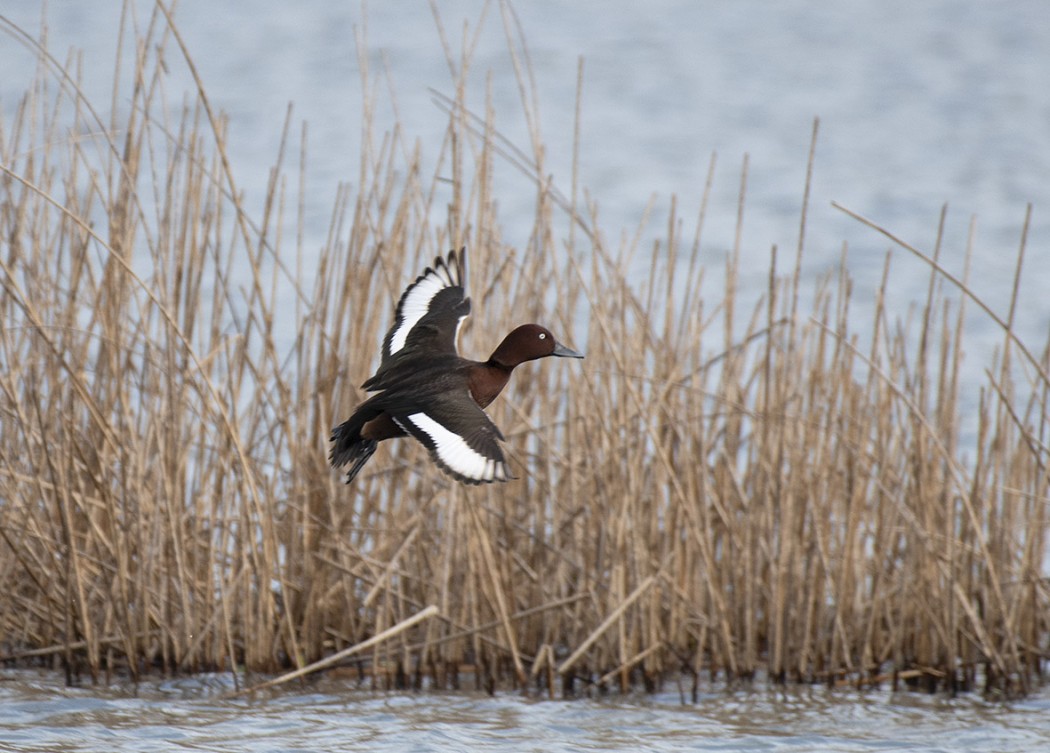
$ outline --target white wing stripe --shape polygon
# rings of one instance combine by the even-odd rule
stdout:
[[[502,465],[472,449],[463,438],[443,426],[424,413],[413,413],[407,417],[415,426],[428,435],[434,444],[437,455],[448,467],[467,478],[486,481],[506,479]]]
[[[450,282],[443,281],[440,275],[432,273],[427,275],[411,288],[401,305],[402,321],[394,332],[390,342],[390,354],[394,354],[404,347],[409,333],[422,317],[428,312],[430,304],[435,296],[442,290],[451,286]]]

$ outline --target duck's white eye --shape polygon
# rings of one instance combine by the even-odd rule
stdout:
[[[546,333],[540,333],[538,336],[540,340],[546,339]]]

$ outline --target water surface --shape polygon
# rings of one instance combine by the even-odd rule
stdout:
[[[261,207],[289,105],[294,140],[307,125],[305,260],[325,239],[337,185],[358,180],[364,101],[372,102],[377,139],[399,122],[408,145],[419,143],[426,176],[437,162],[447,122],[430,89],[454,95],[453,70],[463,68],[462,49],[471,48],[467,105],[482,113],[490,90],[497,128],[526,152],[531,144],[507,33],[527,39],[535,96],[529,96],[546,152],[545,172],[564,193],[570,193],[578,61],[583,64],[579,183],[600,208],[600,225],[612,247],[634,231],[653,195],[657,200],[641,247],[664,235],[671,193],[678,196],[685,237],[691,240],[712,154],[717,154],[711,202],[704,227],[705,259],[715,272],[735,239],[741,166],[748,157],[747,201],[742,235],[744,284],[764,291],[771,245],[790,256],[798,243],[800,209],[813,119],[820,118],[806,250],[806,284],[837,264],[846,242],[858,300],[869,306],[889,242],[831,207],[835,200],[881,223],[912,243],[931,251],[942,205],[950,205],[942,258],[946,267],[961,276],[971,218],[977,218],[972,278],[976,291],[1002,312],[1009,297],[1026,204],[1035,204],[1026,279],[1050,281],[1050,201],[1050,14],[1041,0],[988,3],[982,0],[874,0],[705,3],[665,0],[643,3],[517,3],[505,24],[498,2],[451,0],[437,2],[440,28],[428,4],[258,0],[244,4],[179,0],[173,15],[214,108],[230,114],[229,152],[237,183],[252,208]],[[105,118],[111,109],[120,4],[54,3],[46,10],[48,47],[59,60],[80,49],[83,90]],[[527,246],[536,200],[535,186],[506,162],[498,162],[493,174],[505,244]],[[36,54],[11,38],[0,36],[0,107],[10,115],[37,71]],[[1026,284],[1019,327],[1042,340],[1050,323],[1050,306],[1039,285]],[[177,47],[169,41],[167,96],[176,109],[196,88]],[[891,287],[903,305],[926,294],[925,267],[905,257]],[[32,33],[41,28],[39,6],[24,2],[2,12]],[[136,0],[134,22],[145,27],[154,3]],[[556,229],[559,242],[568,234],[564,217]],[[711,274],[713,296],[721,281]]]
[[[323,679],[305,688],[284,689],[260,700],[222,699],[230,686],[226,676],[147,682],[137,687],[65,688],[56,674],[19,670],[0,673],[0,750],[109,752],[114,751],[330,751],[353,750],[398,751],[703,751],[800,751],[827,752],[908,750],[920,753],[975,751],[1000,752],[1050,750],[1050,692],[1042,691],[1022,702],[1004,704],[988,702],[975,695],[951,699],[910,693],[831,691],[821,688],[769,689],[762,684],[734,691],[708,690],[696,704],[682,704],[675,693],[572,700],[541,700],[508,693],[491,696],[463,692],[381,693],[360,690],[343,681]]]

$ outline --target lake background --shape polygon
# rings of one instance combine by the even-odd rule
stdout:
[[[1050,216],[1046,209],[1050,170],[1050,16],[1038,0],[996,3],[967,0],[816,3],[806,0],[712,4],[659,0],[641,7],[631,3],[532,3],[512,8],[528,46],[548,175],[565,194],[570,188],[578,61],[584,59],[578,182],[600,209],[601,226],[611,246],[634,234],[650,200],[656,198],[643,240],[662,237],[672,194],[687,238],[692,238],[712,155],[718,154],[703,239],[711,286],[734,239],[742,163],[748,157],[747,196],[742,238],[744,280],[751,267],[758,292],[765,290],[770,248],[777,244],[785,271],[798,243],[800,211],[814,117],[820,119],[804,258],[808,282],[836,267],[846,243],[859,309],[870,303],[890,242],[831,206],[832,200],[866,216],[923,250],[932,253],[942,205],[949,206],[941,261],[960,277],[972,218],[977,218],[971,279],[975,292],[1003,313],[1008,302],[1027,203],[1034,204],[1018,329],[1041,345],[1050,324],[1050,301],[1043,292],[1050,279]],[[228,114],[230,162],[249,209],[261,206],[290,104],[293,143],[307,123],[304,248],[319,248],[325,239],[338,185],[358,179],[363,101],[362,60],[366,61],[378,133],[399,123],[410,144],[419,139],[425,176],[436,161],[448,121],[429,90],[452,96],[450,72],[433,10],[437,12],[453,57],[474,43],[468,107],[483,115],[489,75],[497,129],[528,152],[528,132],[499,4],[470,1],[359,4],[304,0],[293,9],[274,0],[241,4],[182,0],[173,13],[213,106]],[[55,4],[46,11],[49,50],[62,61],[72,49],[83,50],[83,89],[105,118],[110,106],[120,8],[72,2]],[[535,186],[504,162],[494,167],[504,242],[519,248],[526,246],[535,204]],[[31,80],[37,63],[32,52],[8,37],[0,47],[0,103],[9,113]],[[898,249],[892,282],[901,306],[925,298],[928,269]],[[184,63],[171,44],[167,92],[174,108],[196,90]],[[31,32],[40,28],[41,9],[19,4],[4,10],[7,18]],[[149,2],[133,3],[140,27],[149,22]]]
[[[1050,220],[1050,16],[1042,2],[745,2],[710,4],[658,0],[647,4],[538,2],[513,6],[528,46],[549,173],[566,193],[570,185],[578,61],[583,59],[579,181],[600,208],[601,225],[613,247],[633,233],[656,196],[641,248],[663,234],[672,194],[691,239],[713,153],[718,155],[702,245],[716,291],[722,262],[734,242],[741,167],[748,156],[747,196],[742,239],[742,284],[764,293],[771,245],[794,254],[813,119],[820,120],[806,237],[804,277],[809,286],[838,265],[845,243],[855,287],[853,326],[863,326],[890,242],[831,206],[833,200],[871,218],[921,249],[932,252],[942,205],[949,206],[941,259],[960,276],[972,217],[977,227],[970,275],[975,291],[999,312],[1006,312],[1027,203],[1034,205],[1017,324],[1021,337],[1040,347],[1050,326]],[[165,684],[139,692],[62,689],[56,681],[18,674],[1,684],[0,745],[19,750],[206,749],[270,750],[350,748],[370,741],[389,750],[526,749],[608,749],[869,750],[1033,750],[1050,743],[1046,694],[1008,708],[968,699],[792,691],[786,704],[777,693],[714,690],[695,707],[679,708],[676,695],[564,704],[462,696],[358,696],[330,687],[316,694],[289,694],[261,704],[218,704],[207,680]],[[421,2],[362,5],[308,0],[293,5],[266,0],[242,4],[183,0],[174,15],[214,107],[229,114],[230,159],[249,211],[260,206],[290,103],[294,137],[308,124],[303,248],[319,248],[325,239],[337,187],[357,177],[363,107],[362,60],[367,63],[379,132],[398,122],[410,141],[419,140],[424,166],[435,164],[447,122],[429,90],[450,94],[451,76],[431,5]],[[438,2],[435,7],[455,56],[466,39],[476,40],[469,106],[483,113],[489,75],[497,129],[525,149],[529,139],[500,6],[474,2]],[[82,52],[83,89],[105,119],[110,108],[120,3],[58,2],[46,8],[8,3],[0,15],[35,35],[46,17],[48,50],[63,62],[72,49]],[[497,164],[495,176],[504,243],[527,246],[536,188],[508,164]],[[0,36],[0,104],[6,120],[35,76],[37,55],[9,33]],[[896,249],[890,305],[902,311],[926,295],[928,268]],[[1002,334],[972,309],[965,371],[975,389]],[[175,109],[196,90],[184,63],[170,47],[167,93]],[[151,3],[132,3],[139,24],[148,23]],[[201,719],[211,719],[213,739],[194,738]]]
[[[956,698],[881,691],[863,692],[804,687],[770,688],[761,683],[733,690],[719,689],[703,694],[696,705],[680,703],[677,693],[619,696],[596,700],[550,701],[509,694],[492,697],[477,693],[384,694],[355,690],[350,683],[327,679],[255,701],[223,701],[218,696],[232,687],[224,677],[212,676],[146,683],[137,688],[63,688],[57,675],[11,671],[0,685],[0,750],[39,751],[140,751],[147,753],[186,751],[270,753],[280,751],[477,751],[563,753],[574,751],[777,751],[781,753],[854,753],[905,750],[915,753],[1024,752],[1044,751],[1050,741],[1050,696],[1045,694],[1010,704],[984,701],[977,694]]]

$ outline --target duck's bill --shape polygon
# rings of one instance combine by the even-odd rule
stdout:
[[[553,350],[552,355],[561,357],[584,358],[584,354],[581,353],[558,343]]]

